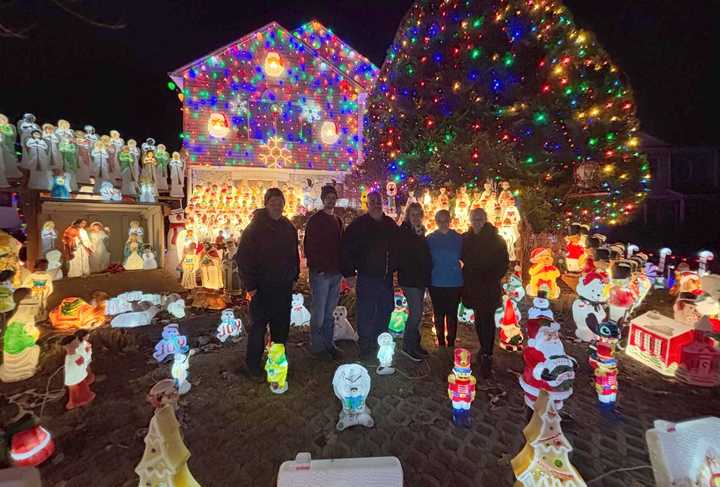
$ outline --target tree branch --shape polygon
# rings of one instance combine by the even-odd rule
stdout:
[[[126,27],[125,23],[108,24],[96,21],[85,16],[71,9],[59,0],[52,0],[50,1],[63,10],[67,13],[91,25],[101,28],[116,30],[122,29]]]

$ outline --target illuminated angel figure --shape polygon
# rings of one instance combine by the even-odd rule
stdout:
[[[170,196],[177,197],[182,197],[184,193],[183,191],[184,181],[184,163],[179,152],[173,152],[171,160],[169,161],[170,169],[170,175],[171,183]]]
[[[157,149],[155,153],[155,157],[157,161],[156,170],[156,175],[157,187],[159,191],[168,191],[168,169],[170,158],[170,154],[168,153],[164,144],[158,144]]]
[[[95,192],[99,192],[100,187],[102,182],[110,180],[109,159],[110,156],[108,150],[109,148],[105,140],[99,140],[94,146],[91,152],[92,162],[93,160],[92,172],[95,176]]]
[[[30,113],[26,113],[17,123],[17,132],[20,137],[20,143],[23,155],[25,154],[26,150],[26,142],[32,135],[33,131],[40,131],[40,127],[36,122],[36,116]]]
[[[37,190],[49,190],[51,186],[50,155],[49,147],[46,141],[42,139],[41,132],[36,130],[32,134],[31,138],[26,141],[25,146],[26,151],[23,157],[22,166],[30,170],[29,188]]]
[[[0,113],[0,165],[4,166],[5,175],[11,177],[21,177],[22,175],[17,167],[17,158],[15,150],[15,144],[17,136],[15,127],[10,123],[6,115]]]
[[[122,178],[122,169],[119,163],[119,156],[123,147],[125,146],[125,141],[120,137],[120,133],[116,130],[111,130],[109,137],[109,150],[110,158],[109,162],[111,179],[118,180]]]

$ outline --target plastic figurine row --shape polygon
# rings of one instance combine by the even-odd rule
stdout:
[[[29,188],[41,191],[50,191],[52,197],[65,199],[70,197],[70,193],[79,191],[79,185],[94,183],[93,190],[109,201],[119,201],[124,196],[137,197],[140,202],[156,203],[159,193],[169,191],[171,196],[183,197],[185,163],[179,152],[169,153],[163,144],[156,144],[155,139],[149,138],[138,147],[136,140],[130,139],[126,142],[116,130],[111,130],[109,135],[98,135],[92,125],[85,125],[82,130],[72,130],[69,121],[59,120],[56,126],[47,122],[40,126],[33,114],[27,113],[13,126],[5,115],[0,114],[0,187],[8,187],[7,177],[21,177],[18,167],[30,171]],[[21,148],[21,159],[18,164],[15,147],[17,142]]]

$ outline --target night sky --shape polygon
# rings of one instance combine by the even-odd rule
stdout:
[[[167,73],[274,20],[291,31],[314,17],[379,66],[401,20],[412,0],[266,0],[260,1],[172,0],[63,0],[65,4],[102,23],[126,23],[126,28],[112,30],[95,27],[66,13],[49,0],[0,0],[0,24],[17,29],[34,24],[25,40],[0,38],[0,110],[14,121],[24,112],[34,112],[41,123],[66,117],[76,129],[90,122],[101,134],[117,128],[123,136],[142,140],[151,136],[172,148],[177,146],[181,123],[180,104],[175,94],[167,89]],[[720,2],[713,0],[566,0],[579,25],[594,32],[613,59],[628,75],[637,98],[642,129],[674,144],[717,144],[715,117],[718,85],[717,50],[720,38],[714,24],[720,12]]]

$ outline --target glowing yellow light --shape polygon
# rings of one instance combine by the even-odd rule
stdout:
[[[606,164],[603,168],[603,172],[607,174],[611,174],[614,170],[614,166],[611,164]]]
[[[584,33],[580,33],[575,40],[576,44],[581,44],[585,42],[586,40],[586,36]]]
[[[461,85],[459,81],[456,81],[453,85],[453,89],[454,91],[458,91],[460,89]]]
[[[275,52],[271,51],[267,53],[264,63],[263,69],[266,75],[272,78],[278,78],[282,77],[285,71],[279,54]]]
[[[630,147],[637,147],[639,143],[639,139],[637,137],[633,137],[628,140],[627,145]]]
[[[557,65],[553,70],[553,74],[556,75],[562,75],[563,73],[563,68],[561,65]]]
[[[597,107],[593,107],[590,111],[590,116],[594,117],[599,115],[600,113],[600,109]]]

